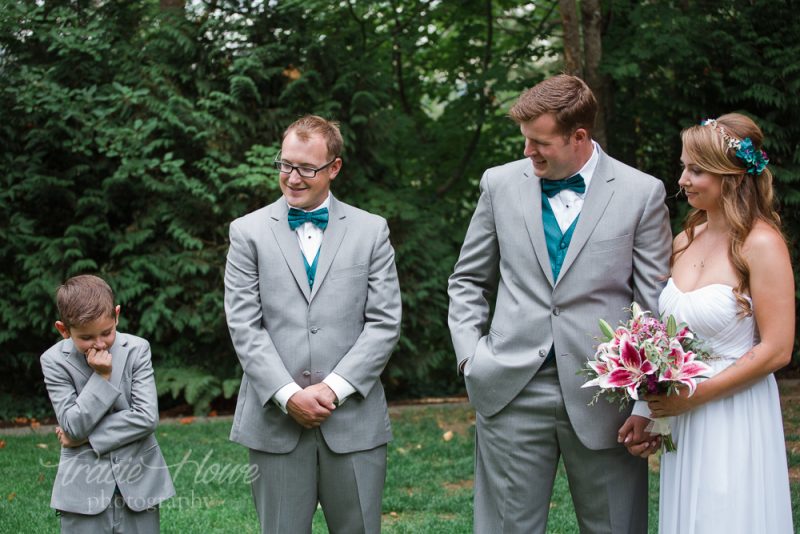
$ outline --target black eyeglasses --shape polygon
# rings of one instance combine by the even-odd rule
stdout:
[[[328,167],[338,159],[338,155],[330,161],[320,167],[316,168],[304,166],[298,166],[278,159],[280,155],[278,155],[273,163],[275,168],[281,173],[290,174],[295,169],[299,175],[304,178],[314,178],[318,172],[323,170]]]

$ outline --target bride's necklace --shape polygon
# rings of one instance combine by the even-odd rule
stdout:
[[[710,245],[706,244],[703,248],[704,250],[700,256],[699,261],[692,264],[692,268],[698,268],[703,269],[705,266],[705,259],[707,258],[712,259],[718,248],[720,248],[720,244],[726,244],[726,239],[715,239]],[[706,236],[705,240],[707,241],[710,239]]]

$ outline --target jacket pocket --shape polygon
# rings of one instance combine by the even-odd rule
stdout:
[[[625,235],[593,242],[589,243],[589,250],[591,254],[600,254],[609,251],[627,247],[630,248],[633,244],[633,234],[625,234]]]
[[[368,273],[368,266],[365,262],[361,264],[357,264],[349,267],[333,270],[331,271],[330,276],[332,280],[345,278],[354,277]]]

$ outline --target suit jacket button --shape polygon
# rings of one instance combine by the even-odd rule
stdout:
[[[304,370],[302,374],[305,377],[307,377],[311,375],[311,372],[308,370]]]
[[[314,327],[309,331],[313,334],[314,334],[318,333],[319,329],[318,327]]]
[[[558,316],[560,313],[560,308],[558,307],[554,307],[552,311],[553,315]]]
[[[547,351],[543,349],[540,349],[538,353],[540,357],[545,358],[547,354]]]

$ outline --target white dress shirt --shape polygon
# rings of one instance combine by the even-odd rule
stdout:
[[[565,233],[573,222],[579,215],[594,172],[596,168],[599,157],[596,143],[592,140],[593,146],[592,155],[578,172],[583,177],[586,187],[585,192],[581,194],[569,189],[562,190],[552,197],[548,198],[549,202],[562,233]]]
[[[312,265],[322,243],[324,232],[311,222],[306,222],[295,229],[300,248],[309,265]],[[335,393],[339,405],[344,403],[346,399],[356,391],[348,381],[332,371],[323,381]],[[283,412],[287,413],[286,405],[291,396],[303,389],[295,382],[291,382],[280,388],[275,394],[272,400],[278,405]],[[330,193],[325,201],[314,210],[330,207]]]

